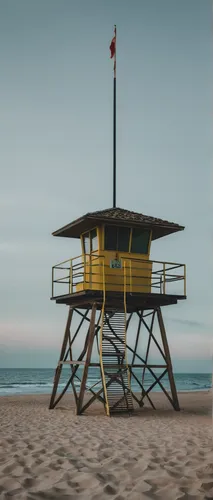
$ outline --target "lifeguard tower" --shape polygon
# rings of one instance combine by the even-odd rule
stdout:
[[[107,416],[116,411],[129,411],[133,409],[133,400],[142,406],[145,396],[154,408],[149,392],[158,384],[168,397],[175,410],[179,410],[179,406],[172,369],[170,354],[161,310],[162,306],[174,304],[186,297],[185,265],[149,260],[151,241],[184,229],[181,225],[118,208],[111,208],[106,210],[89,213],[54,232],[54,236],[80,239],[82,248],[81,255],[68,260],[53,267],[52,282],[52,298],[59,304],[69,305],[69,313],[59,361],[56,372],[50,408],[54,408],[71,384],[75,398],[77,414],[83,413],[96,398],[104,404]],[[84,395],[87,388],[88,369],[92,367],[100,368],[101,386],[97,392],[93,386],[88,389],[92,396],[84,405]],[[73,359],[72,352],[78,334],[85,321],[89,323],[88,331],[83,341],[82,350],[77,360]],[[71,373],[61,394],[56,398],[56,393],[62,369],[64,363],[71,364]],[[127,331],[134,315],[138,316],[138,323],[135,344],[132,349],[127,341]],[[149,365],[149,354],[151,341],[155,343],[163,359],[163,364]],[[137,352],[142,325],[148,332],[146,353],[144,358]],[[155,381],[145,390],[143,384],[144,374],[147,369]],[[71,320],[74,313],[79,317],[79,324],[72,337],[70,332]],[[162,342],[162,349],[153,332],[154,321],[158,321]],[[96,338],[99,355],[99,362],[91,362],[92,349]],[[169,285],[182,282],[182,293],[169,293]],[[134,377],[141,389],[140,397],[131,390],[131,381]],[[170,384],[171,395],[166,391],[161,380],[167,372]],[[55,294],[55,286],[66,287],[65,293]],[[155,375],[154,368],[162,368],[161,376]],[[141,369],[140,380],[133,369]],[[79,368],[83,364],[83,371],[79,377]],[[78,394],[79,380],[81,380],[80,389]]]
[[[165,306],[177,304],[178,300],[186,299],[186,270],[184,264],[171,263],[150,260],[150,250],[153,241],[184,229],[184,227],[174,223],[116,207],[115,186],[115,68],[114,65],[114,157],[113,208],[89,213],[54,232],[53,236],[79,239],[81,243],[80,256],[69,259],[53,267],[52,272],[52,299],[58,304],[66,304],[69,309],[67,322],[59,360],[56,370],[49,409],[53,409],[71,386],[75,401],[77,414],[83,414],[96,399],[102,403],[108,416],[116,412],[131,412],[136,404],[142,407],[146,397],[153,408],[156,408],[149,394],[158,384],[175,410],[180,410],[174,380],[170,353],[161,308]],[[57,394],[62,368],[66,364],[70,365],[70,371],[66,370],[67,380],[61,393]],[[163,362],[150,363],[150,348],[153,342]],[[95,369],[99,371],[100,379],[88,387],[88,373]],[[142,357],[139,347],[141,334],[144,338],[147,332],[145,351]],[[170,387],[169,393],[163,384],[164,375],[167,375]],[[144,381],[148,372],[152,380],[147,388]],[[79,319],[76,329],[73,332],[73,316]],[[135,393],[132,388],[133,379],[140,389]],[[97,360],[93,361],[92,354],[95,344]],[[74,358],[73,353],[77,343],[78,349],[78,356]],[[160,334],[161,342],[156,337],[156,325]],[[133,342],[133,333],[127,335],[133,327],[135,332]],[[85,392],[89,393],[91,397],[85,398]]]

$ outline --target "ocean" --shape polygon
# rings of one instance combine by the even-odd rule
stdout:
[[[0,369],[0,395],[36,394],[50,394],[52,389],[53,381],[55,370],[53,369],[32,369],[23,368],[19,369]],[[207,390],[212,387],[212,374],[175,373],[174,375],[177,389],[179,391],[198,391]],[[89,368],[88,384],[86,385],[91,386],[100,380],[100,372],[98,368]],[[58,391],[61,391],[67,381],[70,374],[70,367],[64,367],[63,369]],[[144,380],[144,388],[149,387],[154,380],[151,375],[147,373]],[[136,393],[140,388],[133,378],[132,380],[132,388]],[[165,376],[162,380],[166,389],[169,389],[169,385],[168,376]],[[135,368],[135,373],[141,381],[141,371]],[[162,391],[158,386],[153,389],[156,391]],[[101,387],[100,383],[96,385],[96,390]],[[82,372],[82,368],[79,368],[79,373]],[[77,381],[77,386],[80,386],[80,382]]]

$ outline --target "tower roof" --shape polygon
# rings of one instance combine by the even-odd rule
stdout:
[[[183,230],[184,226],[171,222],[143,214],[116,207],[94,212],[90,212],[77,219],[52,233],[55,236],[74,238],[80,238],[80,235],[98,225],[105,223],[112,225],[119,225],[133,227],[139,227],[152,230],[152,240],[162,237],[175,232]]]

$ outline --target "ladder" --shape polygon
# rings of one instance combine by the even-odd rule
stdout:
[[[111,415],[112,413],[129,412],[133,411],[133,406],[132,397],[130,389],[130,375],[126,357],[126,315],[125,311],[117,310],[105,310],[103,306],[102,315],[100,350],[100,360],[103,386],[104,390],[106,409],[107,415]]]

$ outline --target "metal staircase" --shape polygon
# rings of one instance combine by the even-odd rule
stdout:
[[[102,314],[101,339],[100,346],[100,359],[102,370],[102,376],[106,405],[106,410],[108,415],[118,412],[129,412],[133,410],[133,405],[129,382],[129,371],[126,356],[126,315],[125,311],[115,310],[105,311],[103,307]]]

